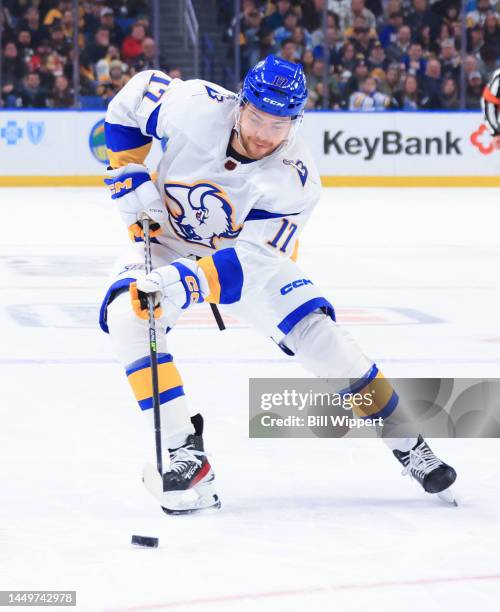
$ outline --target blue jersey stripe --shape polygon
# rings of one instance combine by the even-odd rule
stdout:
[[[212,256],[214,264],[217,270],[220,286],[220,304],[228,304],[240,301],[243,284],[243,271],[238,257],[234,248],[227,248],[217,252]]]
[[[142,134],[141,130],[137,127],[124,126],[117,124],[105,122],[105,136],[107,148],[114,152],[118,152],[137,148],[145,145],[151,143],[152,139],[151,136],[146,136]]]
[[[280,218],[299,215],[300,213],[285,213],[275,212],[277,213],[267,211],[262,209],[252,209],[249,213],[245,219],[245,221],[262,220],[277,218]]]
[[[161,106],[160,103],[151,114],[147,122],[146,127],[146,132],[157,139],[161,139],[157,132],[158,117]]]

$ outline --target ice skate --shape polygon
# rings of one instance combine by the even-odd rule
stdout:
[[[455,482],[457,475],[454,468],[441,461],[432,451],[421,435],[419,435],[416,445],[411,450],[404,452],[396,449],[392,452],[398,460],[404,467],[402,474],[409,475],[420,484],[425,491],[432,494],[437,494],[439,498],[446,502],[454,505],[458,505],[455,499],[451,486]]]
[[[214,486],[214,473],[204,450],[202,435],[190,435],[181,447],[170,450],[170,465],[168,471],[161,477],[155,468],[151,464],[144,467],[143,480],[146,487],[159,501],[164,512],[168,514],[185,514],[208,509],[219,509],[221,504]]]

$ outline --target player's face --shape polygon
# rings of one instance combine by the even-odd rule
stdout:
[[[241,111],[240,122],[240,139],[243,146],[248,157],[258,160],[273,152],[288,136],[291,126],[291,117],[280,117],[263,112],[256,108],[251,104],[247,104]]]

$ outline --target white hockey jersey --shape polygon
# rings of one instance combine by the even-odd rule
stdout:
[[[133,77],[111,102],[106,117],[106,141],[111,166],[117,168],[132,162],[143,163],[151,145],[152,138],[162,139],[166,147],[158,168],[157,186],[169,214],[169,225],[156,240],[183,257],[205,257],[229,248],[233,253],[230,259],[237,257],[246,283],[258,269],[261,280],[264,271],[291,257],[296,249],[298,236],[320,196],[320,178],[312,157],[299,135],[287,147],[282,147],[263,159],[249,163],[241,163],[228,157],[227,150],[235,120],[238,102],[236,95],[214,84],[200,80],[181,81],[158,71],[145,71]],[[222,285],[224,280],[231,285],[230,274],[220,268],[228,261],[227,257],[217,257],[208,265],[214,265]],[[221,286],[219,301],[228,304],[229,297]]]

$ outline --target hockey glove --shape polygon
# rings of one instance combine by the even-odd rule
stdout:
[[[144,216],[149,217],[153,222],[151,229],[151,238],[161,234],[161,225],[167,222],[168,216],[167,210],[162,202],[158,191],[151,179],[148,169],[142,164],[131,163],[120,168],[108,170],[108,177],[104,181],[110,189],[112,199],[117,201],[120,214],[129,229],[129,236],[133,240],[144,238],[141,221]]]
[[[182,258],[169,265],[157,268],[149,274],[137,279],[137,282],[131,285],[131,293],[133,309],[139,317],[144,319],[148,318],[146,294],[153,294],[155,306],[155,317],[161,316],[160,303],[169,312],[175,311],[179,313],[194,303],[203,302],[204,298],[209,292],[208,284],[202,272],[198,268],[196,263],[188,259]]]

